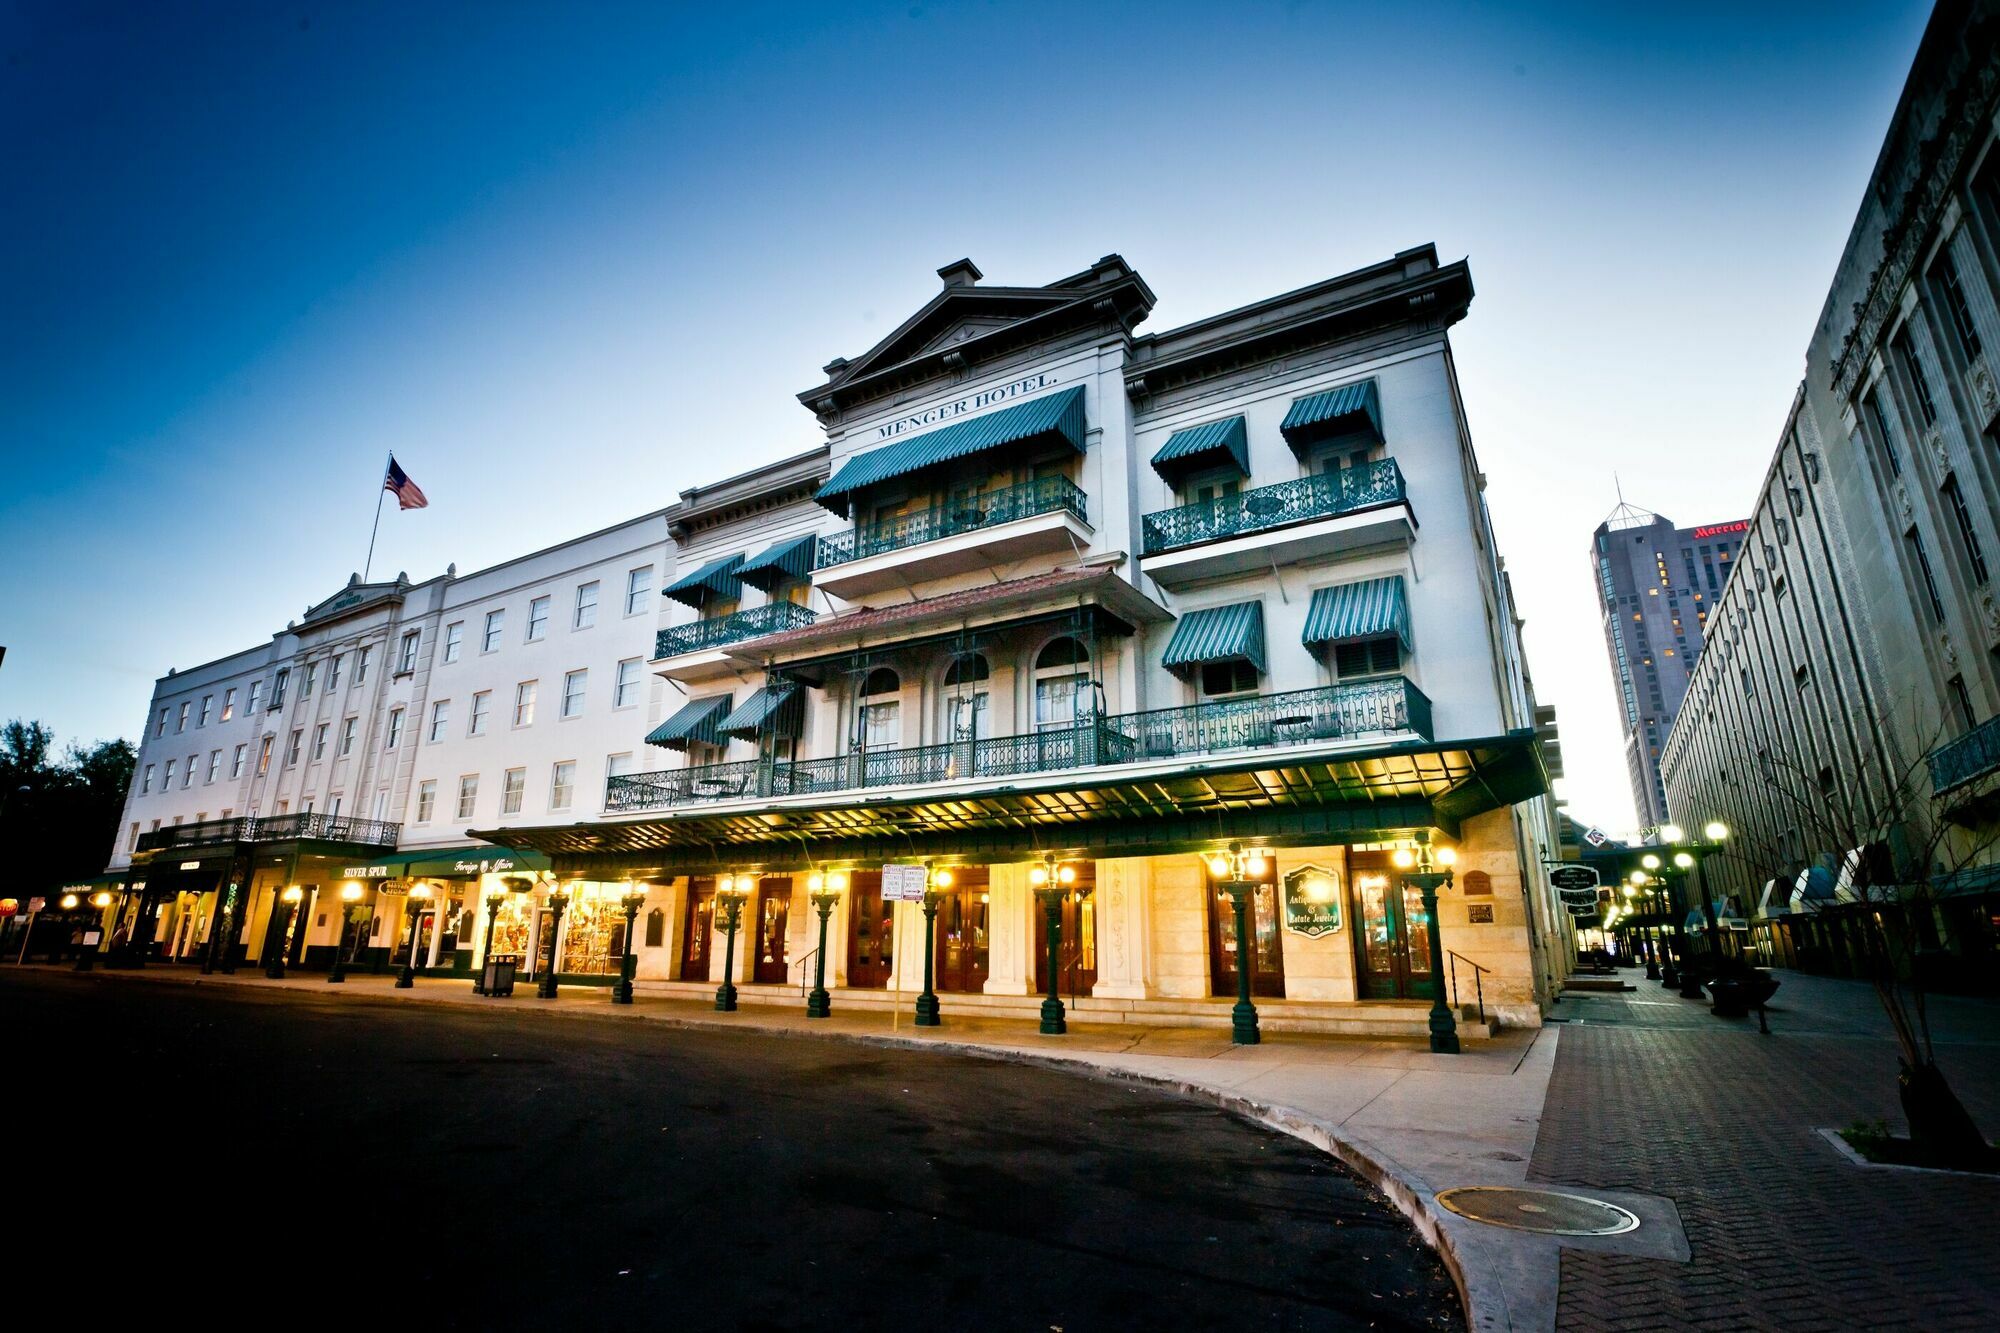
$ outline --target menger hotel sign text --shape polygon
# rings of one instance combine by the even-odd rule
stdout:
[[[1056,383],[1055,375],[1043,372],[887,422],[877,428],[879,439],[890,439],[912,431],[939,424],[973,412],[1033,393]]]

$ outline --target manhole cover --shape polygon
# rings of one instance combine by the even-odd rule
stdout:
[[[1596,1236],[1623,1234],[1639,1227],[1639,1218],[1623,1208],[1587,1197],[1548,1191],[1503,1187],[1461,1187],[1438,1193],[1437,1201],[1454,1213],[1480,1222],[1514,1229],[1553,1235]]]

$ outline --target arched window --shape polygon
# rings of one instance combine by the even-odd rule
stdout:
[[[1069,667],[1086,664],[1090,661],[1088,652],[1082,643],[1073,637],[1064,636],[1052,640],[1042,648],[1036,659],[1035,666],[1037,670],[1060,667]]]
[[[862,692],[863,696],[872,698],[881,695],[894,695],[900,691],[900,678],[894,670],[887,668],[876,668],[866,677]]]
[[[893,669],[877,667],[864,679],[860,711],[860,737],[862,747],[871,750],[897,747],[900,743],[900,677]]]
[[[974,653],[955,657],[946,671],[943,683],[949,687],[985,682],[989,679],[990,669],[987,660],[983,655]]]
[[[983,739],[990,734],[989,708],[990,698],[986,685],[990,675],[990,665],[983,655],[974,653],[956,656],[947,668],[943,680],[945,692],[941,701],[941,740],[948,742]]]
[[[1088,650],[1075,637],[1058,637],[1045,645],[1037,655],[1034,672],[1035,722],[1037,730],[1073,727],[1088,704]]]

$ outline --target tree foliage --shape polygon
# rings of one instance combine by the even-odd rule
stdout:
[[[8,848],[9,897],[41,893],[102,873],[113,852],[120,819],[136,762],[136,747],[123,739],[71,745],[57,755],[53,730],[43,722],[14,719],[0,726],[0,844]]]

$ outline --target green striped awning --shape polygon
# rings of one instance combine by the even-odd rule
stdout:
[[[1371,434],[1375,444],[1385,441],[1376,380],[1368,379],[1295,400],[1279,429],[1295,452],[1332,436],[1358,431]]]
[[[1162,665],[1181,673],[1204,664],[1240,659],[1248,661],[1260,674],[1266,670],[1264,623],[1261,602],[1253,601],[1187,612],[1180,619],[1163,655]]]
[[[1172,484],[1178,477],[1202,468],[1232,465],[1244,476],[1251,474],[1245,417],[1237,415],[1228,418],[1182,429],[1173,433],[1151,460],[1153,469]]]
[[[684,751],[690,743],[724,744],[718,725],[730,710],[732,699],[728,694],[691,700],[647,735],[646,743]]]
[[[769,593],[783,582],[808,579],[811,573],[816,549],[816,538],[812,533],[778,542],[742,564],[734,573],[740,579]]]
[[[711,560],[663,589],[664,595],[698,610],[712,598],[734,599],[740,596],[741,588],[737,572],[744,562],[744,556],[737,554]]]
[[[1309,607],[1301,642],[1311,647],[1395,634],[1407,650],[1412,648],[1404,580],[1401,574],[1360,582],[1316,589]]]
[[[766,731],[783,736],[796,736],[802,719],[803,695],[799,685],[788,683],[758,689],[720,724],[718,731],[730,735],[753,736]]]
[[[1084,389],[1080,386],[962,421],[850,457],[814,498],[836,513],[845,513],[852,492],[928,467],[999,447],[1026,442],[1064,442],[1081,454],[1085,447]]]

